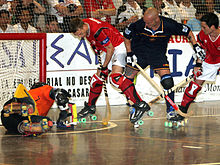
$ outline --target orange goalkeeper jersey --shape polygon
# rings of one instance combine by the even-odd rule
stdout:
[[[53,87],[52,87],[48,85],[44,85],[44,86],[29,90],[29,92],[34,99],[37,105],[37,108],[40,116],[47,116],[48,113],[50,109],[54,102],[54,100],[49,96],[50,92]]]

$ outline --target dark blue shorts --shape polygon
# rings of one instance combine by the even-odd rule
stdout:
[[[154,70],[158,70],[169,69],[169,61],[167,60],[167,56],[165,55],[158,55],[150,54],[152,55],[144,53],[136,52],[135,54],[137,58],[137,63],[142,67],[140,68],[144,68],[142,69],[146,68],[149,64],[151,69],[152,68]],[[137,69],[136,65],[135,68]]]

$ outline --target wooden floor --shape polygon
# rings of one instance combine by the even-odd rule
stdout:
[[[51,132],[46,133],[39,137],[25,137],[7,134],[2,126],[0,128],[0,165],[13,165],[11,164],[22,165],[176,165],[199,164],[220,164],[220,111],[219,102],[211,102],[193,103],[190,108],[194,112],[193,116],[189,118],[189,122],[187,126],[176,129],[164,128],[165,116],[165,108],[164,104],[155,104],[151,107],[154,112],[154,117],[144,117],[144,125],[137,129],[133,128],[128,119],[128,114],[129,110],[127,106],[112,106],[112,120],[106,128],[100,123],[101,117],[104,113],[105,107],[97,107],[97,114],[99,118],[97,122],[92,121],[86,124],[78,124],[75,130],[64,131],[58,130],[54,127]],[[56,110],[51,110],[50,114],[52,118],[57,115]]]

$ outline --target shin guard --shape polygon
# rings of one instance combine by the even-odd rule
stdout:
[[[183,100],[182,98],[181,106],[186,108],[187,110],[189,107],[189,106],[196,97],[198,92],[203,88],[198,84],[193,81],[191,81],[189,85],[186,89],[184,93]]]
[[[174,86],[174,82],[172,76],[170,74],[166,74],[162,76],[161,79],[161,84],[165,90],[169,90],[170,89]],[[167,112],[170,112],[170,108],[172,109],[174,108],[171,108],[171,104],[166,100]],[[174,102],[174,92],[172,92],[168,94],[169,98]]]
[[[89,106],[94,105],[95,105],[97,100],[101,93],[102,92],[103,82],[100,77],[99,77],[95,74],[94,74],[91,79],[90,84],[90,90],[88,104]]]
[[[126,96],[126,97],[134,103],[142,101],[142,100],[136,91],[135,87],[132,81],[127,78],[120,73],[114,73],[110,75],[110,80],[111,84],[117,88],[121,89],[121,90]]]

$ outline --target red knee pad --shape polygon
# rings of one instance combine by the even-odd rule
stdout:
[[[119,88],[123,82],[126,78],[120,73],[113,73],[109,76],[110,80],[110,83],[117,88]]]
[[[114,73],[110,75],[110,80],[111,84],[117,88],[121,89],[121,90],[126,96],[126,97],[134,103],[142,101],[142,100],[136,91],[136,90],[132,81],[128,79],[120,73]]]
[[[193,81],[191,81],[189,85],[186,89],[184,94],[183,99],[181,103],[181,106],[188,107],[189,107],[190,103],[196,98],[197,94],[202,88],[201,86]]]
[[[195,98],[197,94],[201,89],[202,87],[200,85],[193,81],[191,81],[189,85],[186,89],[185,94],[186,92],[189,97],[194,97]]]
[[[94,74],[91,79],[90,82],[90,87],[93,88],[97,87],[98,86],[102,86],[103,84],[103,83],[102,79],[95,74]]]
[[[89,107],[91,105],[95,105],[96,102],[101,93],[102,89],[103,83],[102,79],[95,74],[94,74],[91,79],[90,82],[90,90],[88,103]]]

